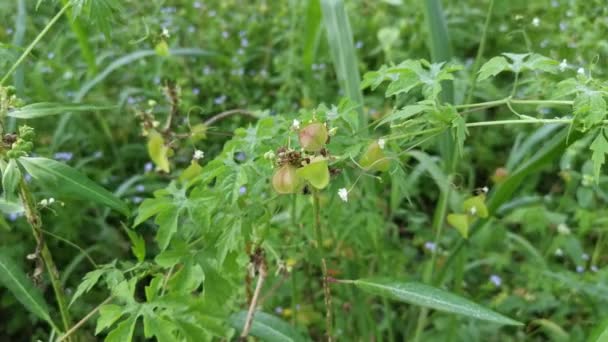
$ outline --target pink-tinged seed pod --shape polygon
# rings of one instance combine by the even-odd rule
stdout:
[[[275,191],[280,194],[290,194],[295,193],[299,190],[301,183],[300,177],[296,173],[297,168],[291,165],[284,165],[277,170],[273,175],[272,184]]]
[[[305,127],[300,130],[299,135],[299,141],[301,146],[305,151],[312,152],[317,152],[321,150],[325,145],[328,139],[328,131],[324,124],[320,123],[311,123]]]

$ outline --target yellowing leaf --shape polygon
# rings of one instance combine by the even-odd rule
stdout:
[[[477,196],[472,197],[464,201],[463,206],[464,212],[472,216],[475,216],[480,218],[484,218],[488,217],[488,210],[485,204],[485,195],[482,194]]]
[[[364,169],[372,171],[379,171],[384,172],[389,170],[390,164],[390,160],[386,156],[383,150],[379,145],[377,141],[375,141],[370,144],[365,152],[359,161],[359,163]]]
[[[164,40],[162,40],[158,43],[157,43],[155,47],[155,51],[159,56],[164,57],[168,57],[170,54],[169,47],[166,41]]]
[[[189,166],[183,171],[179,178],[181,182],[186,182],[191,180],[197,176],[202,172],[202,168],[197,161],[193,160]]]
[[[195,125],[191,127],[191,138],[193,142],[197,142],[205,139],[206,138],[207,126],[204,124],[200,123]]]
[[[148,138],[148,144],[147,144],[149,156],[157,167],[161,170],[168,173],[170,170],[170,166],[169,162],[168,157],[170,153],[171,149],[165,146],[164,140],[161,134],[155,131],[150,131]]]
[[[296,170],[296,174],[304,179],[317,189],[322,189],[326,187],[329,183],[330,174],[329,173],[328,164],[327,160],[318,160],[320,161],[315,161],[303,167]]]
[[[447,219],[448,223],[455,228],[456,228],[463,238],[467,239],[468,237],[469,228],[470,220],[469,216],[465,214],[448,214]]]

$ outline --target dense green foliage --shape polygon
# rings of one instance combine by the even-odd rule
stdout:
[[[0,341],[133,341],[289,340],[536,341],[604,341],[608,335],[607,179],[608,129],[607,106],[608,8],[603,0],[426,1],[400,0],[368,1],[108,0],[18,0],[0,2],[0,169],[2,176],[0,238]]]

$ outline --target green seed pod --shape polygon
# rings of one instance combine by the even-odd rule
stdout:
[[[26,141],[31,141],[34,139],[35,135],[34,129],[28,126],[24,125],[19,127],[19,137]]]
[[[297,168],[291,165],[284,165],[277,170],[273,175],[272,184],[275,191],[280,194],[289,194],[296,193],[300,188],[302,183],[301,178],[297,175],[296,170]]]
[[[300,144],[305,151],[312,152],[317,152],[321,150],[325,145],[328,139],[328,133],[327,129],[324,124],[320,123],[311,123],[305,127],[300,130],[299,135],[299,140]]]
[[[364,169],[372,171],[379,171],[383,172],[388,171],[390,164],[389,158],[388,160],[383,150],[380,146],[376,140],[370,144],[365,152],[359,161],[359,163]]]

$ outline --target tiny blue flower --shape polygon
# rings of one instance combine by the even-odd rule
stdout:
[[[205,75],[210,75],[213,71],[209,66],[205,66],[203,69],[204,76]]]
[[[54,52],[49,52],[47,55],[48,59],[53,59],[55,56]]]
[[[134,97],[130,96],[127,99],[127,103],[130,105],[132,105],[136,103],[136,99]]]
[[[160,78],[159,76],[155,76],[153,80],[153,83],[158,85],[159,83],[160,85]]]
[[[427,250],[433,252],[436,250],[436,244],[434,242],[428,241],[426,243],[425,241],[424,248]]]
[[[32,178],[33,177],[29,174],[25,174],[24,178],[26,182],[27,183],[31,182]]]
[[[241,30],[240,32],[239,30],[239,35],[240,37],[244,37],[246,34],[247,33],[243,30]]]
[[[583,273],[585,271],[585,267],[584,266],[580,266],[580,265],[576,267],[576,272],[579,273]]]
[[[214,102],[216,105],[220,105],[222,104],[226,101],[227,97],[226,95],[222,95],[218,97],[217,96],[214,100]]]
[[[240,195],[244,195],[247,191],[247,187],[245,186],[241,186],[239,189],[239,193]]]
[[[150,172],[154,170],[154,164],[151,162],[147,162],[144,166],[144,170],[146,173]]]
[[[277,306],[279,307],[276,307],[274,311],[275,311],[275,313],[280,315],[281,313],[282,315],[283,309],[281,306]]]
[[[249,42],[247,38],[242,38],[241,41],[241,46],[243,47],[247,47],[249,46]]]
[[[194,26],[190,25],[187,29],[187,30],[189,33],[193,33],[197,30],[196,29]]]
[[[141,184],[137,185],[135,188],[136,192],[140,192],[140,193],[145,191],[145,186]]]
[[[103,157],[103,151],[95,151],[93,154],[93,158],[98,159]]]
[[[69,152],[58,152],[54,154],[54,159],[64,161],[70,161],[73,157],[73,153]]]
[[[239,151],[235,153],[234,158],[236,161],[241,162],[245,161],[247,156],[246,155],[244,152],[240,151]]]
[[[9,221],[13,221],[12,222],[16,221],[19,216],[17,213],[11,213],[7,215],[9,216],[8,217]]]
[[[222,36],[225,40],[226,39],[229,37],[229,32],[225,31],[222,32]]]
[[[216,12],[215,10],[212,10],[208,12],[209,17],[215,17],[217,13]]]
[[[143,200],[143,198],[138,196],[133,196],[131,200],[134,204],[138,204],[142,202]]]
[[[202,8],[202,5],[200,1],[196,1],[193,3],[193,7],[198,9]]]
[[[357,49],[361,49],[363,46],[363,42],[361,41],[357,41],[355,45],[355,46]]]
[[[500,287],[502,283],[502,280],[500,276],[494,274],[490,276],[490,282],[494,284],[496,287]]]
[[[193,87],[192,92],[194,95],[199,95],[200,93],[200,89],[198,88],[194,88]]]

